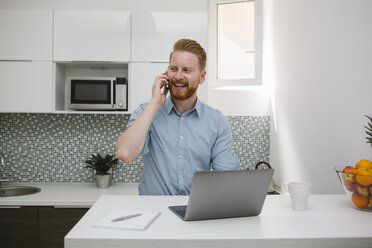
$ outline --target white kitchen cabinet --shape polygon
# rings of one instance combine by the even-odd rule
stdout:
[[[52,101],[53,97],[52,82],[52,61],[38,61],[30,62],[14,61],[8,62],[4,61],[0,61],[0,112],[48,112],[52,110]]]
[[[131,13],[127,11],[54,11],[54,53],[53,61],[130,61],[130,44],[131,22]]]
[[[0,60],[52,60],[52,47],[53,13],[51,10],[31,10],[9,9],[0,9]]]
[[[130,81],[129,87],[130,96],[129,100],[130,102],[129,106],[132,113],[140,104],[147,102],[151,99],[152,93],[152,86],[154,82],[156,76],[166,71],[168,67],[168,63],[130,63]]]
[[[168,62],[170,52],[172,51],[173,45],[176,41],[182,38],[187,38],[196,40],[207,50],[208,29],[207,10],[207,2],[199,0],[181,1],[168,0],[163,2],[164,9],[161,9],[155,5],[146,6],[139,10],[133,11],[132,16],[132,62]]]

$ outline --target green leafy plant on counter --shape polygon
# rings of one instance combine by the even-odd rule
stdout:
[[[88,165],[83,168],[90,168],[95,170],[96,171],[96,175],[110,175],[109,170],[114,168],[119,164],[119,160],[112,155],[108,154],[104,157],[97,153],[96,155],[92,154],[90,158],[84,162],[88,164]]]
[[[366,137],[367,141],[367,143],[370,143],[372,147],[372,117],[365,115],[369,120],[368,124],[367,122],[368,126],[363,126],[368,130],[366,131],[365,132],[368,136]]]

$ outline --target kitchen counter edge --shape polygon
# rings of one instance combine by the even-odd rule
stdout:
[[[138,183],[112,183],[109,188],[103,189],[97,188],[96,183],[69,183],[63,182],[59,183],[53,182],[54,183],[38,182],[10,182],[2,185],[3,187],[12,186],[31,186],[41,188],[40,192],[33,194],[20,196],[0,197],[0,208],[4,208],[24,206],[53,206],[57,208],[89,208],[103,195],[138,195]]]

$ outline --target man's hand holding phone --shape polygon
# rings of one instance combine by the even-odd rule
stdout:
[[[165,102],[169,89],[169,81],[168,72],[166,71],[156,77],[152,88],[152,97],[151,101],[153,101],[161,105]],[[163,91],[162,89],[163,87]]]
[[[156,77],[154,83],[152,87],[152,97],[149,102],[140,114],[133,123],[119,138],[116,145],[117,154],[121,154],[121,160],[125,162],[130,162],[134,160],[141,152],[145,143],[146,139],[146,135],[157,112],[165,101],[168,93],[169,89],[165,87],[168,83],[169,79],[167,71],[166,71]]]

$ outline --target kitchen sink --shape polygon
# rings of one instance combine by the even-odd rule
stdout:
[[[5,187],[1,187],[0,190],[0,197],[4,197],[19,196],[28,195],[40,192],[41,190],[40,188],[28,186],[7,186]]]

